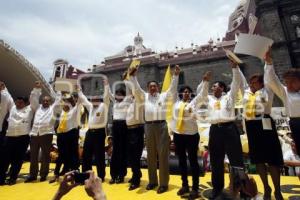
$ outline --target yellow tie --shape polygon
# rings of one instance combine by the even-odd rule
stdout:
[[[220,100],[217,100],[214,105],[214,109],[216,110],[220,110],[221,109],[221,105]]]
[[[254,119],[255,117],[256,111],[255,113],[256,109],[256,98],[258,94],[259,93],[255,93],[253,94],[249,94],[248,100],[246,104],[245,111],[246,109],[246,115],[247,119]]]
[[[184,129],[184,119],[183,121],[184,115],[184,110],[187,104],[187,103],[181,101],[179,104],[178,120],[177,121],[176,125],[176,129],[179,133],[183,133]]]
[[[61,119],[58,127],[57,130],[58,133],[62,133],[66,132],[67,128],[67,115],[68,113],[64,111],[63,112],[62,117]]]

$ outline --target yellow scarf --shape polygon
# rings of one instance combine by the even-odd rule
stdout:
[[[176,129],[179,133],[183,133],[184,129],[184,122],[183,117],[184,119],[184,110],[187,104],[186,102],[182,102],[182,100],[179,104],[179,108],[178,117],[176,125]]]
[[[256,110],[256,97],[258,96],[259,92],[255,92],[257,93],[251,94],[249,92],[248,100],[245,107],[245,112],[247,119],[253,119],[255,118]]]
[[[64,111],[63,112],[62,117],[61,119],[58,127],[57,130],[58,133],[62,133],[66,132],[67,128],[67,115],[68,113]]]

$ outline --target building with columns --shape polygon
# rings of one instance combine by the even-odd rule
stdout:
[[[238,33],[246,33],[259,34],[274,39],[273,51],[274,63],[276,71],[280,75],[287,69],[291,67],[298,67],[300,60],[299,52],[300,48],[300,0],[241,0],[234,11],[229,17],[228,25],[228,29],[223,38],[215,40],[209,39],[206,44],[197,45],[192,43],[190,47],[184,48],[175,47],[175,49],[158,53],[157,51],[144,46],[142,34],[138,33],[133,40],[133,44],[127,46],[122,50],[114,55],[105,57],[101,63],[93,65],[87,72],[92,76],[83,80],[82,85],[84,92],[88,95],[100,95],[102,85],[99,77],[93,77],[92,74],[103,74],[108,76],[110,84],[121,80],[121,75],[128,67],[133,59],[137,58],[141,60],[141,65],[139,71],[138,78],[142,87],[146,89],[146,83],[151,80],[156,80],[162,83],[167,65],[180,64],[182,71],[180,75],[179,85],[189,85],[195,90],[204,72],[209,70],[213,72],[213,80],[221,80],[229,84],[231,81],[231,71],[230,64],[223,49],[228,49],[233,50],[235,46],[235,38]],[[245,64],[241,67],[247,78],[254,73],[263,73],[263,62],[255,57],[239,55]]]

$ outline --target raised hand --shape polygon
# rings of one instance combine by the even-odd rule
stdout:
[[[129,68],[129,75],[132,76],[136,76],[138,68]]]
[[[122,75],[122,77],[121,75],[122,80],[126,80],[128,72],[128,70],[126,70]]]
[[[4,82],[0,81],[0,91],[5,89],[6,87]]]
[[[106,77],[104,78],[103,79],[103,85],[109,85],[108,78]]]
[[[95,173],[93,171],[89,171],[90,175],[89,179],[85,180],[85,189],[87,194],[95,200],[105,200],[106,198],[105,194],[102,187],[102,182],[100,178],[95,176]]]
[[[271,47],[269,47],[269,49],[266,53],[264,58],[265,62],[269,65],[272,65],[273,63],[273,61],[271,55]]]
[[[80,184],[76,183],[75,184],[74,175],[74,171],[72,171],[65,174],[63,179],[53,199],[54,200],[59,200],[72,189]]]
[[[179,75],[181,70],[179,66],[180,65],[175,65],[174,73],[177,77]]]
[[[209,82],[211,80],[212,76],[212,72],[211,71],[207,71],[203,76],[202,80],[204,81],[208,81]]]
[[[238,67],[238,63],[233,60],[234,59],[229,59],[231,64],[231,68],[237,68]]]

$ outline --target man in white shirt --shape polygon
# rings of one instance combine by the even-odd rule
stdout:
[[[170,142],[166,121],[166,114],[167,102],[168,98],[173,98],[176,92],[178,83],[178,78],[180,71],[179,65],[176,65],[172,82],[170,88],[164,93],[159,93],[159,84],[155,81],[151,81],[147,83],[148,93],[142,90],[136,78],[136,69],[133,69],[130,73],[133,77],[130,79],[134,86],[134,95],[138,97],[135,98],[142,98],[144,102],[145,106],[145,128],[146,142],[148,154],[147,160],[148,168],[149,183],[146,188],[147,190],[151,190],[155,188],[158,184],[157,171],[157,157],[159,164],[159,187],[157,191],[158,194],[166,192],[168,190],[169,178],[169,146]]]
[[[1,185],[5,184],[6,175],[9,165],[11,165],[10,172],[10,178],[7,182],[7,184],[11,185],[15,184],[22,165],[23,161],[30,139],[29,134],[31,126],[31,123],[34,113],[38,107],[39,103],[39,98],[41,94],[41,83],[36,81],[35,87],[31,93],[30,98],[30,105],[27,105],[28,101],[27,97],[18,97],[15,102],[15,103],[10,105],[9,110],[10,113],[8,119],[8,127],[5,139],[1,161],[0,168],[0,183]]]
[[[58,126],[56,131],[57,135],[57,142],[59,154],[59,159],[64,165],[63,169],[61,173],[62,174],[72,170],[78,170],[79,164],[79,155],[78,151],[79,143],[79,128],[82,106],[80,96],[76,103],[74,97],[69,94],[64,94],[66,95],[62,97],[64,101],[62,111],[60,114]],[[59,175],[59,171],[60,169],[56,167],[54,173],[56,176]]]
[[[118,184],[124,182],[124,178],[127,174],[127,154],[126,150],[127,132],[128,132],[126,122],[126,116],[129,103],[128,101],[130,100],[128,96],[126,96],[126,91],[121,87],[116,90],[114,95],[109,91],[110,100],[113,102],[113,116],[112,128],[113,144],[113,148],[110,166],[110,171],[111,179],[109,183],[112,184],[116,183]]]
[[[109,97],[108,93],[109,87],[107,80],[104,80],[104,93],[102,99],[99,97],[91,99],[94,102],[90,102],[84,95],[81,91],[78,93],[79,97],[82,101],[83,106],[85,106],[88,111],[88,130],[85,137],[83,148],[82,171],[85,172],[92,169],[92,161],[94,157],[97,168],[97,173],[98,177],[102,179],[102,182],[104,182],[105,174],[105,148],[106,128],[108,117],[109,103],[110,105]]]
[[[266,53],[265,60],[266,63],[265,68],[265,84],[283,101],[287,114],[290,119],[289,123],[291,130],[293,139],[297,148],[298,155],[300,155],[300,108],[299,110],[300,104],[300,70],[293,68],[289,69],[283,76],[284,81],[285,85],[281,84],[281,83],[275,72],[271,55],[271,49]]]
[[[124,80],[126,87],[130,94],[127,96],[129,105],[127,110],[126,119],[126,123],[128,131],[127,134],[127,142],[126,140],[128,164],[131,168],[132,172],[132,176],[130,182],[129,190],[134,190],[140,186],[140,180],[142,176],[141,169],[141,158],[144,146],[144,109],[143,100],[137,96],[134,96],[133,93],[134,92],[132,83],[127,80]]]
[[[237,65],[233,64],[232,67],[233,79],[231,85],[231,90],[226,93],[226,84],[221,81],[217,81],[213,84],[212,89],[212,95],[206,95],[208,99],[207,108],[207,116],[205,120],[211,123],[209,135],[209,145],[210,159],[212,174],[212,182],[213,190],[210,199],[215,199],[221,194],[224,187],[224,162],[225,154],[227,154],[229,159],[230,165],[233,167],[243,167],[242,146],[241,147],[240,135],[237,128],[236,124],[234,122],[236,118],[235,113],[235,102],[240,83],[240,77]],[[208,94],[208,88],[209,82],[204,80],[202,86],[205,88],[201,91],[205,94]]]
[[[1,147],[0,151],[1,151],[6,130],[7,126],[4,127],[4,122],[6,125],[6,123],[5,119],[9,111],[9,109],[13,103],[13,100],[10,95],[6,88],[4,83],[0,81],[0,149]]]
[[[296,144],[292,143],[290,145],[290,150],[286,151],[284,154],[284,162],[287,167],[288,165],[288,170],[289,176],[298,176],[300,180],[300,158],[297,154],[297,150],[295,145]]]
[[[61,100],[61,96],[59,93],[56,98],[54,103],[51,105],[52,100],[50,96],[43,96],[42,103],[37,110],[35,114],[32,129],[30,133],[31,138],[30,143],[30,171],[29,175],[25,181],[25,183],[31,182],[37,180],[37,177],[39,169],[39,153],[41,149],[41,157],[40,180],[41,182],[46,180],[49,172],[50,152],[52,144],[53,134],[55,133],[54,129],[55,115],[55,110]]]

